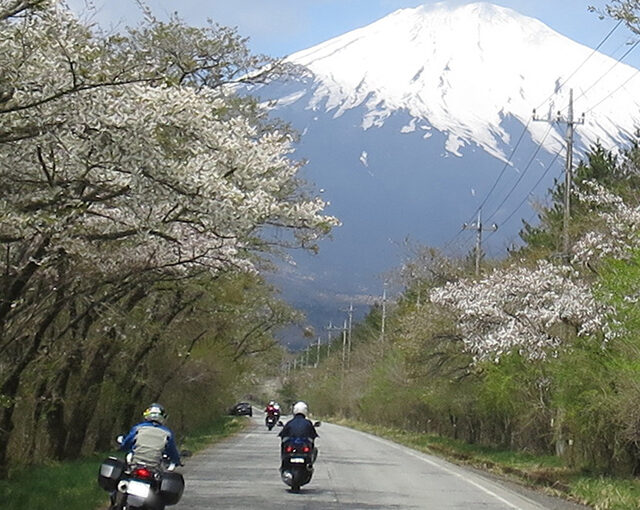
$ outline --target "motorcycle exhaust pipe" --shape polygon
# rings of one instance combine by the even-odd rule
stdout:
[[[122,493],[126,493],[128,488],[128,483],[126,480],[122,480],[118,483],[117,490]]]

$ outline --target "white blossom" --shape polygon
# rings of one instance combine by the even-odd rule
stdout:
[[[567,339],[563,329],[570,326],[577,335],[595,334],[602,331],[606,311],[594,298],[589,286],[578,279],[575,271],[566,266],[557,266],[545,261],[540,261],[536,268],[514,267],[496,270],[480,281],[464,280],[448,284],[433,291],[431,297],[432,302],[451,309],[456,313],[466,349],[478,359],[498,359],[505,353],[516,350],[532,358],[543,358],[558,348]]]
[[[300,164],[292,159],[291,136],[258,124],[219,89],[174,83],[164,68],[166,57],[159,52],[142,57],[146,50],[119,41],[96,38],[61,6],[34,11],[14,20],[0,20],[0,99],[4,90],[9,94],[0,108],[0,239],[27,242],[40,236],[48,239],[48,252],[63,251],[88,267],[107,273],[140,267],[187,271],[195,267],[205,267],[215,272],[226,267],[253,270],[253,252],[263,248],[260,227],[273,224],[293,230],[308,244],[339,222],[335,218],[321,214],[325,204],[318,198],[302,196],[298,191],[297,174]]]
[[[609,191],[596,182],[589,182],[585,184],[586,190],[578,192],[580,200],[594,207],[602,225],[598,229],[587,233],[573,247],[574,262],[593,263],[600,259],[608,257],[620,259],[626,258],[631,252],[640,248],[640,205],[632,205],[625,203],[623,199]]]

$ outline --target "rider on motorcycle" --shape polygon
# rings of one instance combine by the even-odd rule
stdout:
[[[313,443],[318,436],[316,429],[313,423],[305,417],[309,413],[307,403],[300,401],[293,405],[293,413],[294,417],[284,425],[283,429],[277,434],[282,438],[283,444],[287,438],[297,437],[300,438],[308,438]],[[313,461],[317,456],[317,448],[313,447]]]
[[[160,467],[164,454],[171,462],[177,465],[181,465],[180,455],[177,449],[172,431],[165,425],[167,414],[163,406],[157,403],[152,403],[143,413],[144,421],[134,426],[123,439],[120,449],[132,453],[131,463],[154,467]]]
[[[266,407],[265,412],[267,416],[273,415],[278,419],[281,413],[280,409],[280,405],[276,402],[272,400],[271,400]]]

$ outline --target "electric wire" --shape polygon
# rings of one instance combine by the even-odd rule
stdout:
[[[541,175],[536,182],[522,200],[505,219],[501,221],[501,225],[507,224],[512,217],[517,213],[530,197],[534,191],[548,174],[553,167],[562,152],[562,148],[556,152],[554,157],[548,165],[545,171]],[[497,232],[493,231],[488,234],[486,238],[487,240]]]
[[[490,196],[496,188],[500,180],[508,168],[515,153],[523,139],[531,122],[531,118],[527,123],[522,132],[508,159],[493,185],[481,203],[470,217],[467,223],[473,220],[487,202]],[[623,20],[619,20],[615,25],[604,37],[600,42],[580,64],[572,71],[568,77],[559,84],[556,90],[560,89],[568,83],[578,72],[599,50],[604,45],[623,23]],[[536,149],[530,161],[518,180],[501,203],[489,217],[489,219],[494,216],[506,201],[522,179],[528,168],[532,164],[544,141],[552,129],[550,127],[543,139]],[[465,231],[464,225],[456,233],[443,247],[443,250],[447,250]],[[619,59],[605,75],[607,74],[637,46],[639,40]],[[536,109],[543,105],[552,97],[558,93],[554,91],[543,101],[540,104]],[[599,81],[605,76],[602,76],[579,97],[583,95]],[[615,92],[624,86],[632,79],[630,78],[614,91]],[[608,97],[602,100],[588,111],[590,111],[613,94],[613,92]],[[488,237],[494,233],[492,232]]]
[[[546,139],[550,133],[553,127],[553,124],[550,124],[543,138],[538,144],[529,161],[519,177],[514,184],[508,193],[500,203],[494,210],[486,219],[485,221],[488,221],[495,216],[500,209],[505,203],[511,195],[527,173],[529,169],[535,160],[538,153],[541,149]]]
[[[504,174],[506,170],[509,166],[515,152],[518,148],[524,137],[525,133],[526,133],[531,122],[531,119],[529,119],[522,132],[507,161],[504,165],[502,170],[495,181],[492,187],[487,194],[481,204],[477,207],[475,212],[473,216],[476,216],[479,211],[483,208],[490,196],[497,186],[498,183]]]
[[[484,205],[485,205],[491,194],[495,189],[506,170],[510,165],[514,155],[521,143],[526,133],[531,122],[531,119],[529,119],[523,129],[518,139],[502,169],[491,188],[479,206],[475,210],[466,223],[471,222],[477,215]],[[454,236],[451,240],[446,243],[443,248],[444,250],[448,249],[453,242],[465,231],[463,226]]]
[[[638,69],[626,80],[619,86],[598,102],[585,111],[585,114],[589,113],[612,96],[626,85],[634,78],[640,74],[640,69]]]
[[[464,231],[464,227],[461,227],[452,238],[443,245],[443,251],[447,251],[451,246],[460,236]]]
[[[569,76],[556,87],[556,91],[553,92],[543,101],[540,104],[536,109],[538,109],[542,106],[552,97],[557,94],[557,90],[559,90],[568,83],[570,79],[574,77],[577,73],[593,56],[602,46],[613,34],[620,26],[623,22],[623,20],[619,20],[618,22],[592,51],[574,70]]]
[[[640,44],[640,39],[638,39],[611,67],[590,85],[587,89],[583,90],[579,96],[574,100],[576,101],[583,97],[601,81],[619,64]],[[569,107],[564,107],[561,111],[565,110]]]

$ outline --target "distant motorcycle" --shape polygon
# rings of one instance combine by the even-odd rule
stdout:
[[[111,497],[111,505],[109,510],[164,510],[165,506],[178,504],[184,489],[184,480],[181,474],[173,471],[177,466],[164,457],[160,467],[154,468],[143,465],[130,463],[130,454],[125,461],[111,456],[101,464],[98,476],[98,482],[101,488],[109,492]],[[189,452],[181,452],[185,456],[189,456]]]
[[[280,471],[283,482],[290,487],[293,492],[298,492],[301,486],[308,484],[311,480],[314,470],[313,466],[317,455],[317,450],[315,450],[313,441],[308,438],[302,438],[292,437],[283,439],[281,447],[281,466]],[[318,427],[321,422],[317,422],[313,425]]]
[[[279,417],[277,414],[267,414],[265,420],[265,424],[269,431],[271,431],[276,424],[277,424]]]

